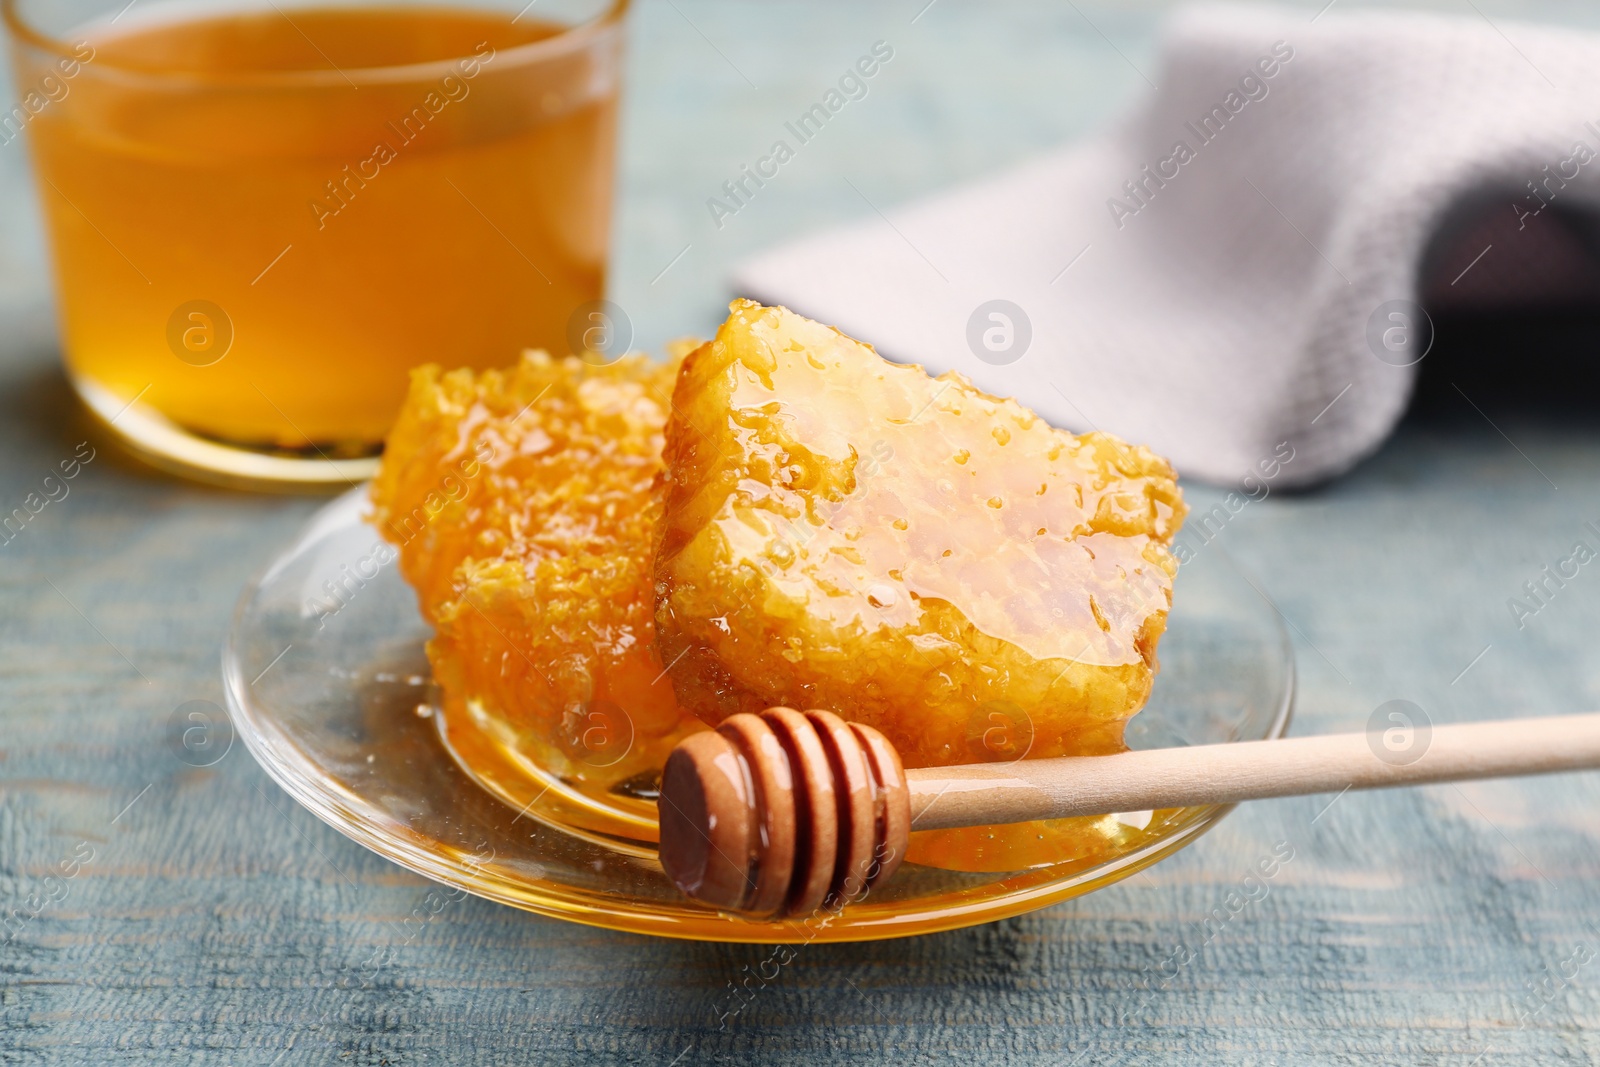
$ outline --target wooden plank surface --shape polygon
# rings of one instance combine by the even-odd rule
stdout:
[[[657,941],[544,920],[472,899],[449,902],[408,937],[394,931],[416,908],[431,913],[430,884],[362,850],[293,805],[239,747],[207,770],[177,759],[169,717],[187,699],[221,700],[217,649],[239,587],[297,528],[319,501],[228,493],[165,479],[98,448],[60,500],[0,549],[0,905],[25,917],[0,950],[0,1059],[9,1062],[784,1064],[907,1062],[982,1064],[1579,1063],[1599,1060],[1600,781],[1587,775],[1254,803],[1194,846],[1133,880],[1028,917],[901,942],[805,948],[743,1004],[728,992],[770,949]],[[886,5],[752,5],[674,0],[637,12],[615,289],[647,345],[715,322],[725,266],[750,248],[865,209],[842,176],[882,205],[996,167],[1091,128],[1139,89],[1160,4],[1124,9],[1071,5],[962,6]],[[1600,709],[1600,572],[1585,571],[1520,629],[1505,602],[1600,520],[1600,429],[1583,413],[1479,395],[1493,426],[1437,382],[1428,411],[1350,478],[1317,493],[1273,495],[1230,520],[1218,540],[1253,569],[1293,624],[1303,684],[1297,732],[1359,729],[1384,700],[1413,699],[1439,721]],[[0,147],[0,499],[8,511],[91,435],[72,403],[51,347],[32,202],[16,145]],[[711,226],[702,201],[861,50],[882,37],[898,51],[863,108],[834,125],[722,232]],[[1520,350],[1505,373],[1543,381],[1547,402],[1572,393],[1570,370]],[[1280,860],[1270,880],[1245,882],[1267,856]],[[358,968],[377,948],[389,950],[376,974]]]

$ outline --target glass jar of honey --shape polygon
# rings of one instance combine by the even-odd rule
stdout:
[[[472,6],[344,0],[337,4],[167,0],[0,0],[13,41],[17,104],[0,114],[0,140],[29,139],[54,264],[62,348],[69,379],[91,410],[133,449],[161,465],[211,480],[255,484],[345,483],[366,477],[405,392],[408,368],[427,362],[477,367],[506,365],[527,347],[566,355],[604,293],[625,0]]]

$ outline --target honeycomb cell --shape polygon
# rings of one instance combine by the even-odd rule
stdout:
[[[662,469],[663,432],[677,366],[632,356],[603,367],[531,352],[509,371],[443,373],[433,365],[414,370],[408,397],[387,443],[382,469],[372,488],[375,525],[399,550],[401,571],[416,590],[422,612],[436,629],[427,651],[445,700],[447,720],[469,718],[555,778],[599,795],[617,783],[659,769],[671,744],[699,723],[681,709],[665,676],[654,638],[651,558],[660,510],[651,486]]]
[[[659,642],[681,704],[708,722],[774,705],[825,708],[883,731],[912,767],[1121,750],[1124,724],[1149,695],[1177,564],[1168,547],[1186,511],[1169,465],[1151,452],[1098,432],[1077,436],[1051,427],[1016,402],[988,396],[954,373],[931,379],[920,367],[888,363],[865,344],[783,309],[738,300],[714,340],[691,353],[679,378],[667,430],[660,541],[655,564]]]

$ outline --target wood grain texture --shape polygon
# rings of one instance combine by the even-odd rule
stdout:
[[[105,450],[0,556],[0,909],[20,908],[87,847],[64,891],[0,949],[0,1060],[8,1063],[411,1064],[1021,1064],[1572,1064],[1600,1061],[1600,804],[1600,781],[1589,775],[1259,802],[1241,809],[1193,847],[1128,882],[1030,916],[912,941],[786,949],[660,942],[550,921],[449,894],[357,847],[291,804],[238,747],[209,770],[176,759],[167,720],[188,699],[220,700],[218,645],[239,587],[317,505],[316,500],[251,497],[182,484],[132,466]],[[1154,4],[1124,9],[1050,4],[993,9],[943,0],[910,25],[922,4],[797,6],[658,1],[643,4],[634,36],[615,292],[647,344],[715,322],[726,264],[745,251],[865,209],[842,175],[886,210],[903,197],[1022,158],[1096,124],[1144,84],[1098,32],[1148,71]],[[1324,492],[1271,496],[1232,517],[1216,542],[1252,567],[1292,625],[1303,682],[1297,733],[1360,729],[1381,702],[1410,698],[1441,722],[1600,708],[1600,573],[1586,570],[1520,630],[1505,602],[1600,520],[1600,429],[1509,411],[1477,395],[1499,431],[1468,407],[1409,425],[1379,456]],[[0,152],[0,506],[9,509],[85,436],[48,346],[42,258],[17,144]],[[893,41],[898,57],[871,91],[719,232],[703,204],[878,37]],[[760,87],[753,90],[706,41],[708,37]],[[650,282],[687,243],[693,247],[654,287]]]
[[[942,829],[1247,801],[1359,790],[1600,769],[1600,712],[1450,724],[1410,721],[1400,728],[1380,714],[1378,725],[1359,732],[1132,751],[1103,756],[1055,758],[909,770],[912,817],[919,829]],[[1385,748],[1385,736],[1401,729],[1406,743]]]

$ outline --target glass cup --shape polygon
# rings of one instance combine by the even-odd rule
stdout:
[[[259,486],[347,483],[370,475],[414,365],[503,367],[527,347],[565,354],[584,347],[605,288],[625,0],[446,3],[442,0],[279,4],[262,0],[0,0],[13,43],[17,102],[0,115],[0,143],[27,134],[53,254],[62,347],[69,379],[88,407],[130,447],[159,465],[210,480]]]

